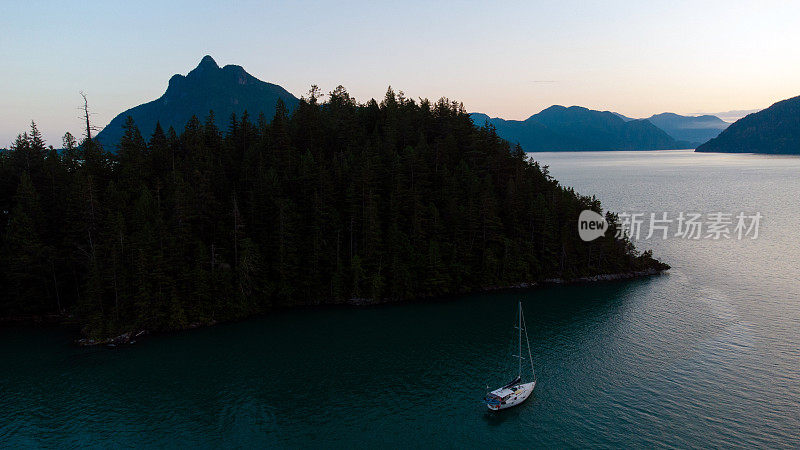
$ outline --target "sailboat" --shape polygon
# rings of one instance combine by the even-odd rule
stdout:
[[[518,306],[518,323],[517,327],[518,333],[518,344],[517,355],[512,355],[518,359],[518,372],[515,378],[509,383],[499,388],[487,393],[484,400],[489,410],[499,410],[509,408],[522,403],[530,396],[533,391],[536,384],[536,377],[531,354],[530,345],[524,319],[521,300]],[[531,365],[531,381],[524,382],[522,371],[524,358],[521,347],[523,331],[526,339],[528,360]]]

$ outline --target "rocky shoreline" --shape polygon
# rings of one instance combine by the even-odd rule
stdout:
[[[100,339],[81,338],[75,341],[76,344],[80,346],[88,346],[105,345],[111,347],[115,347],[119,345],[130,344],[134,344],[138,338],[147,334],[147,330],[139,330],[135,332],[127,332],[115,337]]]
[[[535,282],[525,282],[513,285],[501,286],[488,286],[462,294],[524,289],[531,289],[551,285],[562,285],[622,280],[652,276],[664,273],[667,269],[647,269],[649,270],[597,275],[571,279],[557,278],[550,278]],[[113,337],[93,339],[89,338],[79,338],[74,341],[76,345],[84,347],[99,346],[115,347],[134,344],[140,338],[150,334],[149,330],[137,329]],[[26,323],[56,325],[64,325],[70,320],[72,316],[51,314],[44,316],[19,316],[0,318],[0,324],[7,323],[22,324]],[[360,307],[403,302],[402,299],[385,298],[379,300],[368,298],[352,298],[343,301],[333,302],[320,302],[313,304],[307,304],[301,306],[347,306]],[[216,320],[208,323],[193,322],[184,328],[174,330],[192,329],[217,325]],[[417,299],[421,301],[432,299],[431,297]]]
[[[529,289],[551,285],[566,285],[610,281],[614,281],[646,277],[661,274],[669,269],[653,269],[648,270],[596,275],[570,279],[558,278],[550,278],[535,282],[525,282],[512,285],[500,286],[489,286],[483,287],[477,290],[460,293],[461,294],[488,292],[508,290]],[[334,303],[319,303],[319,305],[333,304],[355,306],[368,306],[382,304],[402,302],[404,300],[387,298],[378,300],[367,298],[352,298],[347,300]],[[420,298],[421,301],[429,298]]]

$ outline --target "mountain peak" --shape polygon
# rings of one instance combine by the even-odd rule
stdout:
[[[208,68],[219,69],[219,67],[214,59],[209,55],[205,55],[201,60],[197,67],[198,68]]]
[[[214,59],[209,55],[205,55],[197,66],[187,74],[186,78],[192,78],[197,79],[199,74],[203,78],[216,73],[220,70],[220,68]]]
[[[230,65],[220,68],[211,56],[205,55],[199,64],[186,75],[176,74],[170,78],[166,92],[157,99],[132,108],[118,115],[95,138],[110,150],[116,148],[124,132],[123,127],[128,116],[132,117],[143,136],[151,136],[158,122],[164,130],[171,127],[181,131],[192,116],[204,117],[213,110],[215,117],[215,125],[224,130],[232,113],[241,116],[246,110],[252,118],[262,113],[268,118],[274,117],[278,100],[283,102],[288,111],[292,111],[298,103],[298,99],[280,86],[262,81],[248,74],[240,65]]]

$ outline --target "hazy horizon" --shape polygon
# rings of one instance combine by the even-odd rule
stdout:
[[[281,85],[299,98],[315,83],[326,93],[342,83],[359,102],[382,97],[388,85],[412,98],[446,97],[463,102],[468,110],[506,119],[524,119],[552,104],[575,105],[641,118],[665,111],[694,116],[706,111],[748,112],[799,94],[800,61],[789,57],[800,41],[794,22],[800,6],[785,2],[734,4],[727,2],[663,2],[641,3],[605,2],[587,5],[575,2],[505,3],[497,6],[475,3],[379,5],[361,1],[331,4],[303,2],[265,5],[247,1],[238,5],[146,2],[124,5],[90,2],[84,5],[39,3],[3,6],[7,23],[0,54],[8,65],[0,76],[4,106],[0,112],[0,147],[7,146],[35,120],[48,143],[59,148],[64,131],[81,134],[79,90],[87,91],[97,127],[103,127],[121,111],[161,97],[172,74],[186,74],[208,53],[221,65],[237,64],[261,80]]]

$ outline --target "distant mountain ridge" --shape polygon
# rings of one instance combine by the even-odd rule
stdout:
[[[629,119],[608,111],[599,111],[577,106],[566,107],[558,105],[554,105],[522,121],[506,120],[498,118],[491,118],[485,114],[477,113],[470,114],[474,123],[480,126],[487,122],[496,128],[498,135],[513,143],[519,143],[525,151],[587,151],[634,150],[655,150],[688,148],[688,143],[678,141],[647,120]]]
[[[247,73],[240,65],[227,65],[220,68],[211,56],[205,55],[197,67],[184,76],[177,74],[171,77],[167,90],[160,98],[127,110],[115,117],[95,138],[111,151],[117,146],[123,134],[123,126],[128,116],[132,117],[144,137],[148,137],[154,131],[157,121],[165,131],[172,126],[179,134],[190,118],[195,114],[202,120],[210,111],[214,112],[216,125],[223,130],[227,128],[232,113],[240,116],[246,110],[253,120],[262,112],[270,121],[274,115],[276,103],[280,98],[291,112],[300,100],[280,86],[262,81]]]
[[[761,111],[747,115],[732,124],[718,136],[699,146],[695,151],[702,152],[792,154],[800,154],[800,96],[780,101]]]
[[[614,112],[611,113],[621,118],[625,121],[628,122],[628,121],[637,120],[637,119],[626,116],[620,113]]]
[[[667,112],[654,115],[646,119],[664,131],[678,141],[685,141],[693,144],[693,148],[717,136],[730,125],[718,117],[712,115],[690,116],[685,116]]]

